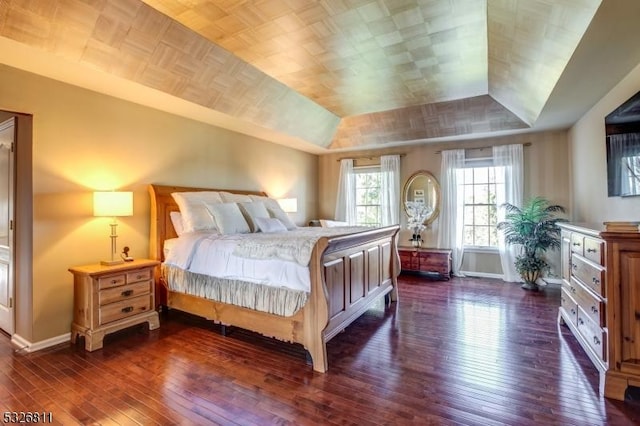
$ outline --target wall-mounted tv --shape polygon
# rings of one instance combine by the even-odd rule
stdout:
[[[608,197],[619,196],[631,196],[640,195],[640,91],[605,117],[607,163]]]

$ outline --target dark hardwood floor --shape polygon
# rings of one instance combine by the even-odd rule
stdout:
[[[617,402],[597,396],[597,372],[567,329],[556,324],[560,287],[551,287],[538,294],[525,292],[518,285],[483,279],[455,279],[445,282],[400,276],[400,300],[385,311],[381,303],[328,343],[329,371],[325,374],[313,373],[301,347],[268,339],[237,329],[225,338],[218,333],[219,327],[178,312],[161,315],[161,329],[150,332],[142,325],[106,337],[104,349],[89,353],[80,346],[63,345],[29,354],[14,351],[6,337],[0,338],[0,411],[52,412],[53,424],[258,424],[372,424],[565,425],[640,424],[640,406],[637,401]]]

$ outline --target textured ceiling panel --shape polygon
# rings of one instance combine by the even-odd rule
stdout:
[[[487,94],[487,39],[486,2],[481,0],[400,1],[396,0],[324,1],[291,1],[275,0],[222,2],[217,0],[144,0],[145,2],[187,26],[283,83],[342,117]]]
[[[535,122],[600,4],[602,0],[488,0],[489,94],[531,126]]]
[[[527,128],[526,124],[487,95],[477,97],[413,107],[409,107],[381,113],[375,113],[344,118],[341,122],[330,149],[378,146],[391,143],[476,134]]]
[[[83,2],[78,0],[33,0],[0,3],[0,35],[54,54],[87,67],[122,77],[231,116],[244,119],[254,124],[300,138],[320,146],[328,146],[340,119],[325,109],[182,25],[140,1],[128,0]]]
[[[105,73],[198,105],[234,122],[235,130],[244,126],[268,130],[271,134],[305,141],[317,147],[356,148],[435,138],[533,127],[602,0],[144,0],[0,0],[0,36],[59,57],[89,72]]]

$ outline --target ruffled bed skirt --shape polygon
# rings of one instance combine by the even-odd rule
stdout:
[[[221,302],[281,316],[292,316],[306,304],[309,294],[303,291],[289,289],[284,287],[277,287],[237,280],[218,278],[194,273],[178,268],[162,264],[162,273],[170,290]]]

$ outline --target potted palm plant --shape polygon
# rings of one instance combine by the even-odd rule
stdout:
[[[503,204],[506,210],[505,219],[497,225],[497,229],[503,232],[506,244],[521,246],[523,250],[516,256],[515,263],[516,270],[524,280],[523,289],[534,291],[540,290],[536,282],[543,272],[550,268],[543,255],[548,249],[560,248],[560,229],[557,224],[567,220],[554,215],[559,212],[564,213],[565,209],[559,205],[552,204],[543,197],[533,197],[521,208],[508,203]]]

